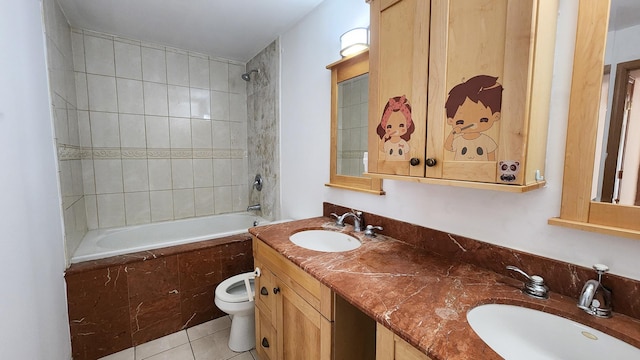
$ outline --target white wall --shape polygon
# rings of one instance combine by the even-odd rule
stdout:
[[[71,356],[63,273],[65,266],[62,221],[50,110],[45,59],[45,50],[41,12],[41,1],[2,1],[0,16],[0,68],[2,72],[0,84],[0,175],[0,226],[2,233],[0,240],[0,273],[4,274],[0,299],[0,359],[65,360]]]
[[[363,0],[326,0],[309,15],[281,36],[282,57],[281,138],[282,214],[284,218],[302,218],[321,215],[321,202],[326,201],[375,213],[420,225],[589,267],[596,262],[608,264],[614,273],[640,280],[640,269],[637,265],[637,256],[640,252],[640,242],[548,225],[548,219],[559,215],[569,94],[572,71],[573,49],[578,0],[560,0],[557,41],[547,153],[546,188],[523,194],[515,194],[491,191],[393,181],[384,181],[385,197],[323,187],[329,178],[330,72],[324,67],[339,58],[339,35],[352,27],[369,25],[368,6]]]

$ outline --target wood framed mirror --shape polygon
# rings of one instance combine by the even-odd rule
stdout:
[[[548,220],[550,224],[563,226],[611,235],[640,239],[640,207],[636,206],[594,201],[593,186],[598,179],[594,174],[598,144],[598,123],[601,100],[603,71],[611,0],[580,0],[579,4],[574,65],[571,89],[562,197],[560,217]]]
[[[364,51],[342,59],[327,66],[327,69],[331,70],[331,124],[330,179],[326,186],[371,193],[384,196],[381,179],[373,179],[362,175],[366,172],[365,165],[367,163],[368,92],[369,51]]]

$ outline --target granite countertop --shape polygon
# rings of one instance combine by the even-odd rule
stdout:
[[[611,319],[600,319],[585,313],[574,304],[577,300],[552,292],[548,300],[539,300],[523,294],[520,289],[522,283],[516,279],[504,276],[477,266],[438,256],[387,236],[379,235],[375,238],[369,238],[360,233],[354,233],[351,224],[339,229],[330,218],[323,217],[255,227],[248,230],[254,235],[368,315],[435,360],[454,359],[501,359],[501,357],[485,344],[470,327],[466,319],[466,312],[476,306],[488,303],[498,303],[519,305],[563,316],[610,334],[640,348],[640,320],[616,313]],[[358,249],[337,253],[327,253],[310,250],[295,245],[287,239],[292,233],[309,229],[325,229],[345,232],[358,238],[363,243]]]

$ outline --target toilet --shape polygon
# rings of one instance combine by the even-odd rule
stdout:
[[[232,320],[231,329],[228,345],[231,350],[237,352],[242,352],[247,351],[255,347],[255,338],[254,299],[255,295],[254,286],[254,280],[259,271],[249,272],[233,276],[223,281],[216,287],[214,299],[215,305],[222,311],[230,315]]]

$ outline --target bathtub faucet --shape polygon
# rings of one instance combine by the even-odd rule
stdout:
[[[256,205],[251,205],[247,207],[247,211],[256,211],[261,210],[261,205],[259,204],[254,204]]]

